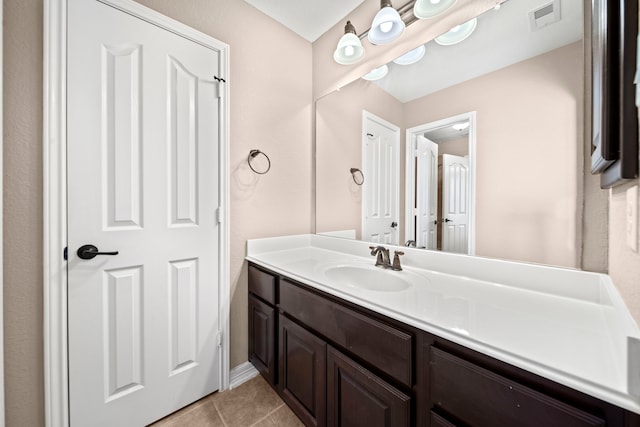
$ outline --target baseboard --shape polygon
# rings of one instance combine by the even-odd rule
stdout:
[[[248,361],[247,361],[231,369],[230,376],[229,389],[235,388],[247,381],[257,376],[259,373],[255,367]]]

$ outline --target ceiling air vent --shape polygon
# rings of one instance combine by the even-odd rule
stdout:
[[[561,19],[560,12],[560,0],[555,0],[545,4],[529,12],[529,18],[531,29],[531,31],[535,31],[559,21]]]

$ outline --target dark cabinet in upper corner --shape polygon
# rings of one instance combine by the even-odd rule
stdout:
[[[392,386],[335,349],[329,346],[327,350],[327,426],[334,426],[399,427],[410,426],[411,414],[411,405],[410,396]]]

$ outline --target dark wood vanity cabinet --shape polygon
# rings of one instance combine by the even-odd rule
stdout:
[[[253,266],[249,266],[248,326],[249,338],[249,360],[271,385],[275,387],[277,383],[277,310],[275,306],[276,301],[277,277]]]
[[[640,427],[640,416],[465,347],[417,329],[250,264],[249,271],[249,334],[250,360],[307,426],[339,426],[388,427],[419,426],[435,427],[470,426],[487,427],[498,426],[593,427],[597,426]]]

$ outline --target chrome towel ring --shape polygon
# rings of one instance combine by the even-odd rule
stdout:
[[[364,177],[363,173],[360,169],[356,168],[352,168],[351,167],[350,172],[355,183],[360,186],[363,185],[364,181]]]
[[[271,163],[269,157],[263,152],[257,149],[251,149],[249,155],[247,159],[247,162],[251,170],[256,173],[261,175],[265,174],[269,171],[271,167]],[[252,162],[258,155],[260,155],[264,156],[267,162],[267,168],[262,171],[257,170],[252,164]]]

